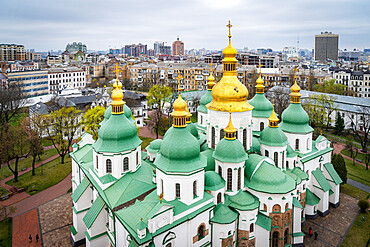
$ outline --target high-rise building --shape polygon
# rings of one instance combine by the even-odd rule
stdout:
[[[147,53],[147,46],[148,45],[139,43],[140,44],[125,45],[124,49],[124,53],[128,55],[129,56],[139,57],[141,55],[146,55]]]
[[[88,52],[87,51],[87,46],[84,44],[80,42],[79,43],[75,42],[71,43],[73,44],[67,44],[66,49],[69,53],[78,53],[76,52],[80,51],[84,53]]]
[[[172,55],[184,55],[184,43],[178,39],[180,38],[178,37],[177,36],[177,40],[173,42],[172,47]]]
[[[171,46],[167,46],[163,45],[167,42],[156,41],[154,44],[154,50],[156,55],[158,54],[162,54],[171,55]]]
[[[334,60],[338,60],[338,48],[339,36],[338,34],[334,34],[331,32],[326,32],[328,31],[324,32],[320,32],[322,33],[318,35],[315,35],[315,60],[321,61]]]
[[[26,58],[26,51],[24,46],[23,45],[11,44],[0,44],[0,61],[24,61]]]

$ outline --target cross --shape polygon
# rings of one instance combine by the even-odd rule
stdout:
[[[228,36],[230,40],[231,37],[231,28],[232,26],[229,19],[228,24],[229,25],[225,25],[228,27],[229,31],[229,35]]]
[[[298,68],[298,66],[295,66],[294,71],[295,71],[294,80],[296,81],[297,76],[296,75]]]
[[[183,78],[180,73],[177,78],[178,80],[178,90],[180,93],[181,89],[180,85],[181,83],[181,79]]]
[[[119,70],[118,63],[116,63],[114,71],[116,74],[116,78],[118,81]]]
[[[261,69],[262,65],[261,64],[261,59],[259,62],[259,69],[260,69],[259,73],[261,74]]]

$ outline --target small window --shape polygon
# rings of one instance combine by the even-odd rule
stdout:
[[[268,157],[269,157],[269,151],[267,150],[265,150],[265,156]]]
[[[220,165],[219,168],[218,173],[221,178],[222,178],[222,169]]]
[[[98,169],[98,155],[96,155],[96,169]]]
[[[125,157],[123,161],[123,170],[124,172],[128,170],[129,168],[129,161],[128,157]]]
[[[197,181],[194,181],[193,184],[193,197],[195,198],[197,195]]]
[[[299,139],[296,139],[295,144],[295,149],[298,150],[299,150]]]
[[[230,168],[228,168],[227,173],[227,190],[232,190],[232,169]]]
[[[264,127],[264,122],[260,122],[260,131],[263,131]]]
[[[254,224],[252,224],[254,223],[250,224],[250,233],[254,232]]]
[[[180,198],[180,184],[176,183],[176,198]]]
[[[238,168],[238,190],[242,189],[241,188],[241,168]]]
[[[221,131],[220,129],[220,140],[222,140],[225,136],[225,132],[223,128]]]
[[[220,191],[217,196],[217,204],[218,204],[222,202],[222,195]]]
[[[106,162],[106,173],[112,173],[112,163],[110,159],[107,159]]]
[[[276,166],[278,166],[278,152],[274,152],[274,161]]]

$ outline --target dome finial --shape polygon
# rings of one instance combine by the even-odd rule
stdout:
[[[264,82],[261,75],[261,70],[262,66],[261,63],[261,59],[259,62],[259,77],[256,81],[256,93],[260,93],[260,94],[264,93]]]
[[[179,74],[177,80],[178,78],[178,84],[179,82],[178,89],[179,93],[178,98],[174,101],[173,106],[174,111],[170,114],[173,116],[173,126],[176,127],[186,127],[186,117],[188,114],[187,110],[186,112],[187,104],[182,98],[181,95],[181,91],[180,84],[182,76]]]
[[[208,90],[212,90],[212,89],[215,84],[214,82],[215,78],[213,76],[213,68],[212,70],[213,62],[213,58],[211,59],[210,68],[210,74],[208,78],[206,79],[208,80],[207,87]]]
[[[300,103],[300,96],[301,96],[300,92],[300,88],[298,84],[297,83],[297,76],[296,76],[298,68],[297,67],[296,65],[294,69],[295,73],[294,80],[295,81],[291,88],[291,103]]]
[[[231,112],[232,114],[232,107],[230,104],[229,115],[229,122],[226,128],[224,128],[225,134],[225,139],[230,140],[234,140],[236,139],[236,135],[235,134],[237,130],[238,129],[235,129],[232,123]]]
[[[269,122],[269,127],[277,128],[278,126],[279,119],[277,118],[274,108],[275,104],[273,104],[273,109],[270,117],[268,118]]]
[[[124,113],[123,106],[125,103],[123,100],[123,98],[122,83],[119,81],[118,76],[119,71],[118,64],[117,62],[115,68],[116,75],[116,79],[114,83],[113,84],[113,90],[111,95],[112,101],[111,103],[112,107],[112,114],[120,114]]]
[[[183,78],[179,72],[178,78],[177,76],[178,82],[178,91],[180,95],[181,92],[181,79]]]
[[[225,26],[228,27],[229,31],[229,35],[228,36],[229,40],[229,44],[231,44],[231,36],[232,38],[231,32],[231,28],[232,26],[230,20],[228,21],[228,25]]]

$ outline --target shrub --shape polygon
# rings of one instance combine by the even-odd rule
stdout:
[[[343,157],[341,154],[333,154],[332,157],[332,163],[334,167],[334,168],[342,180],[345,184],[347,180],[347,171],[344,158]]]
[[[369,207],[369,203],[366,199],[362,199],[358,201],[358,204],[357,204],[360,209],[360,210],[362,213],[366,213],[366,212]]]

